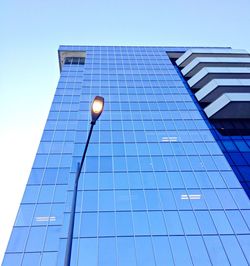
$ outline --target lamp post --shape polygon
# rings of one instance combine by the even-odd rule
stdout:
[[[104,98],[99,96],[96,96],[92,103],[91,110],[91,115],[92,119],[90,124],[91,124],[84,150],[81,160],[81,161],[78,165],[75,178],[74,186],[72,203],[71,207],[70,218],[68,234],[66,248],[64,264],[64,266],[70,266],[70,264],[72,249],[73,235],[74,227],[75,213],[77,197],[78,185],[81,172],[84,161],[89,143],[93,129],[94,126],[97,120],[100,116],[103,110],[104,106]]]

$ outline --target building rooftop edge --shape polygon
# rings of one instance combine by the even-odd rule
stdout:
[[[192,49],[202,49],[206,48],[219,49],[231,49],[231,47],[204,47],[196,46],[198,47],[188,46],[153,46],[147,45],[149,46],[134,45],[128,46],[130,45],[113,45],[115,46],[109,45],[60,45],[58,49],[58,57],[60,70],[61,72],[62,66],[62,52],[84,52],[88,49],[90,50],[94,48],[126,48],[124,47],[133,48],[152,48],[156,49],[156,48],[160,49],[164,49],[166,53],[185,53],[187,50]],[[178,58],[180,55],[176,57]]]
[[[233,49],[230,47],[220,47],[214,46],[216,47],[204,46],[172,46],[154,45],[60,45],[58,49],[58,51],[67,49],[71,50],[75,49],[76,50],[84,49],[94,47],[98,48],[99,47],[107,48],[108,47],[125,47],[134,48],[132,47],[139,48],[162,48],[166,49],[170,51],[175,50],[179,50],[183,52],[187,50],[188,49],[198,49],[202,48],[217,49]]]

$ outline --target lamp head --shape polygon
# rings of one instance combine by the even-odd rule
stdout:
[[[92,104],[91,109],[91,113],[92,119],[91,124],[93,124],[94,125],[101,114],[103,110],[104,106],[104,98],[100,96],[96,96],[93,101]]]

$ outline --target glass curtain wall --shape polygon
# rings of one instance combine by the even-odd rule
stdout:
[[[92,99],[98,94],[106,99],[104,110],[94,129],[79,185],[71,265],[117,265],[121,266],[170,265],[248,265],[250,261],[249,248],[250,234],[250,207],[249,200],[172,63],[166,54],[167,50],[185,51],[185,48],[151,47],[117,47],[61,46],[60,51],[86,51],[85,61],[79,59],[78,63],[67,61],[62,68],[60,79],[41,141],[5,256],[3,265],[63,265],[74,179],[77,163],[81,158],[90,125],[89,110]]]

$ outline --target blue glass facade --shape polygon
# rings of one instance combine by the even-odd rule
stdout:
[[[184,52],[186,48],[156,47],[108,47],[86,46],[61,46],[59,52],[85,51],[85,59],[67,58],[61,69],[61,75],[48,118],[4,258],[3,265],[63,265],[68,229],[74,179],[77,165],[81,158],[89,127],[89,106],[95,95],[102,95],[105,99],[104,111],[94,129],[80,181],[78,193],[71,265],[158,265],[250,265],[250,201],[210,130],[210,126],[205,120],[177,70],[167,55],[168,51]],[[249,148],[249,140],[244,143]]]
[[[212,129],[213,133],[224,154],[231,166],[238,178],[242,186],[245,190],[250,199],[250,133],[248,132],[250,127],[247,128],[243,126],[247,123],[244,121],[243,122],[237,120],[237,124],[231,123],[229,130],[233,127],[240,132],[236,134],[232,134],[225,135],[218,131],[215,125]],[[227,127],[222,130],[228,130]],[[249,124],[248,120],[247,124]]]

